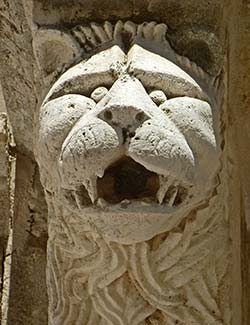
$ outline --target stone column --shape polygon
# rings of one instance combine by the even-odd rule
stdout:
[[[1,305],[0,316],[0,320],[4,321],[4,311],[6,310],[8,302],[8,286],[6,286],[7,277],[9,277],[11,273],[4,269],[8,266],[5,262],[7,257],[7,244],[10,232],[11,217],[10,206],[10,168],[10,164],[8,150],[9,142],[8,136],[7,117],[6,113],[0,113],[0,204],[1,208],[0,213],[0,277],[0,297]]]

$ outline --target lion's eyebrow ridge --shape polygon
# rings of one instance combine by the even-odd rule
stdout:
[[[88,97],[92,91],[96,88],[101,85],[106,87],[110,87],[114,82],[117,78],[117,72],[124,64],[126,56],[119,46],[115,45],[108,49],[98,53],[94,55],[89,59],[85,62],[81,62],[74,66],[68,70],[58,79],[49,92],[46,97],[43,103],[44,104],[50,100],[68,94],[82,94]]]
[[[181,68],[166,58],[151,52],[137,45],[133,45],[128,54],[128,72],[138,78],[145,86],[149,88],[162,90],[167,96],[176,97],[186,96],[206,100],[207,96],[197,82]]]

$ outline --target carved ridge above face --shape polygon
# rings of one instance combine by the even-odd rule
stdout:
[[[165,219],[179,220],[208,196],[214,185],[214,179],[219,166],[218,151],[213,128],[213,112],[216,108],[209,104],[207,95],[197,82],[175,64],[134,44],[127,56],[116,46],[95,55],[86,62],[73,67],[60,77],[47,96],[41,108],[38,144],[40,151],[38,159],[46,182],[50,183],[48,176],[53,174],[54,182],[52,189],[70,209],[90,220],[103,234],[113,240],[128,243],[148,239],[160,231],[166,230],[170,222]],[[143,177],[148,178],[140,190],[148,193],[151,183],[157,184],[151,187],[154,194],[144,198],[135,191],[135,197],[119,187],[117,182],[126,188],[134,187],[133,179],[127,186],[122,178],[130,172],[138,182]],[[122,191],[121,198],[126,203],[115,200],[106,203],[99,195],[104,192],[97,186],[110,186],[111,193],[119,195],[115,191]],[[126,218],[137,213],[143,226],[139,236],[134,233]],[[158,106],[148,94],[153,90],[161,90],[165,95],[165,100]],[[97,103],[88,97],[97,87],[106,87],[107,91]],[[83,197],[91,199],[92,203],[88,199],[83,201]],[[97,181],[103,178],[103,182]]]
[[[187,51],[191,56],[189,59],[181,56],[174,52],[170,46],[168,41],[169,37],[173,41],[168,32],[168,28],[166,24],[153,21],[145,22],[138,24],[131,21],[118,21],[114,23],[107,21],[103,23],[92,22],[87,25],[79,25],[61,30],[60,26],[53,27],[45,25],[40,26],[34,35],[33,46],[38,63],[45,75],[50,78],[56,72],[62,71],[78,61],[83,57],[87,57],[110,47],[116,44],[126,52],[134,44],[138,44],[164,57],[168,57],[171,61],[176,62],[188,70],[188,73],[194,73],[212,84],[214,80],[211,76],[216,77],[220,72],[222,67],[223,55],[220,43],[215,34],[202,28],[200,29],[191,30],[185,26],[185,32],[181,32],[182,44],[185,33],[185,45]],[[201,65],[202,69],[194,62],[193,57],[197,57]],[[210,76],[206,75],[205,70]]]
[[[127,55],[116,45],[109,49],[95,55],[86,62],[81,62],[64,73],[53,86],[46,97],[44,103],[50,100],[69,93],[78,93],[89,96],[93,90],[100,86],[110,87],[119,76],[127,73],[139,79],[148,88],[155,89],[160,89],[167,93],[170,97],[183,96],[188,96],[208,100],[207,96],[196,81],[185,72],[185,71],[169,60],[147,50],[137,45],[133,46]]]

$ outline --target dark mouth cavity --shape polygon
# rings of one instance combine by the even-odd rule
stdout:
[[[155,202],[156,194],[160,185],[159,176],[155,173],[148,170],[143,166],[128,157],[123,157],[107,168],[102,178],[98,178],[97,183],[97,187],[98,197],[105,199],[108,203],[115,204],[127,199],[128,200],[138,200]]]
[[[103,177],[97,179],[97,198],[103,198],[108,204],[115,204],[120,203],[123,201],[139,201],[141,202],[162,204],[171,207],[177,207],[187,200],[192,198],[187,187],[175,184],[169,186],[166,190],[163,200],[160,203],[157,197],[157,193],[160,187],[160,179],[159,175],[146,169],[145,167],[128,157],[124,156],[124,157],[115,162],[106,169]],[[77,205],[78,208],[82,208],[93,205],[87,190],[83,184],[75,191],[63,189],[63,196],[73,205]]]

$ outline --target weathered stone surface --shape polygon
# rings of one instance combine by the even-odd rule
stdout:
[[[108,29],[114,32],[114,45],[77,64],[64,73],[52,87],[41,108],[38,125],[36,153],[49,210],[48,270],[49,324],[60,324],[144,324],[148,322],[194,324],[230,324],[231,318],[229,295],[230,285],[229,257],[230,253],[228,222],[224,219],[224,207],[221,201],[221,188],[223,181],[220,175],[221,139],[218,128],[222,101],[220,90],[214,83],[214,79],[188,60],[180,58],[171,48],[164,36],[167,29],[163,24],[147,23],[140,25],[119,22]],[[90,24],[92,48],[96,47],[95,33],[102,33],[102,45],[111,41],[105,35],[105,25]],[[165,101],[158,106],[148,94],[153,90],[165,93]],[[103,85],[107,90],[98,102],[88,98]],[[81,32],[86,34],[87,26]],[[160,46],[162,55],[158,55]]]
[[[34,77],[33,64],[34,60],[32,50],[32,36],[26,21],[23,8],[21,1],[11,2],[13,1],[3,1],[1,5],[1,14],[0,25],[1,43],[0,47],[1,63],[0,75],[5,103],[12,126],[17,145],[21,149],[31,154],[33,143],[33,113],[36,106],[37,100],[34,84]]]
[[[39,178],[39,174],[36,165],[28,158],[19,154],[17,158],[15,201],[15,206],[13,222],[13,242],[12,263],[9,305],[8,322],[11,324],[25,324],[43,325],[47,323],[47,299],[45,279],[46,257],[47,227],[46,228],[47,213]]]
[[[5,292],[3,292],[4,282],[4,263],[6,252],[6,250],[10,227],[10,209],[9,186],[9,168],[8,145],[8,137],[7,118],[6,113],[0,113],[0,204],[1,208],[0,213],[0,289],[1,287],[0,296],[0,319],[2,319],[2,313],[3,309],[2,306]]]
[[[13,125],[13,130],[16,137],[17,146],[26,153],[31,154],[33,150],[33,140],[34,114],[51,85],[48,85],[51,75],[48,79],[44,78],[43,72],[51,74],[56,77],[63,66],[71,63],[74,58],[78,56],[79,46],[68,33],[69,28],[90,20],[105,21],[111,16],[117,19],[130,19],[139,22],[157,20],[169,25],[168,36],[173,46],[179,54],[184,54],[194,59],[195,53],[202,51],[202,57],[207,58],[199,64],[204,68],[210,67],[211,71],[206,70],[214,75],[219,74],[222,58],[221,48],[224,44],[224,28],[221,22],[223,11],[223,4],[217,0],[212,1],[209,5],[206,1],[190,1],[186,4],[181,1],[169,1],[165,2],[157,1],[135,1],[134,4],[126,2],[116,3],[114,1],[102,2],[97,6],[98,1],[80,1],[75,2],[73,6],[64,1],[14,1],[3,0],[0,25],[1,37],[0,51],[1,55],[1,68],[0,72],[5,100],[9,109],[9,115]],[[43,26],[39,34],[40,40],[37,45],[37,26]],[[43,65],[42,72],[37,60],[37,52],[40,56],[40,61]],[[177,42],[182,38],[186,39],[184,45]],[[192,31],[194,23],[196,29],[195,38]],[[53,26],[59,26],[60,36]],[[188,52],[184,53],[186,48],[190,48]],[[184,30],[187,35],[181,36]],[[54,30],[50,34],[47,29]],[[197,39],[199,33],[201,39]]]
[[[227,149],[228,154],[227,158],[228,164],[228,210],[231,223],[231,233],[233,245],[233,281],[236,285],[233,286],[233,299],[238,302],[233,305],[233,324],[240,324],[248,325],[250,317],[250,296],[249,292],[250,276],[250,241],[250,232],[249,228],[250,222],[250,211],[249,207],[250,197],[250,179],[249,175],[250,153],[250,138],[249,117],[250,97],[249,93],[250,85],[250,81],[249,77],[250,69],[249,59],[250,53],[250,45],[249,38],[250,28],[249,24],[250,10],[250,5],[249,1],[244,1],[240,2],[233,1],[225,13],[225,20],[233,11],[235,14],[229,22],[228,33],[229,58],[228,75],[228,81],[229,87],[228,91],[227,114]],[[241,274],[240,279],[237,275]]]
[[[47,303],[45,290],[46,220],[47,210],[36,164],[33,158],[33,141],[40,134],[33,131],[41,122],[40,137],[35,154],[41,165],[41,173],[50,215],[48,257],[48,278],[50,322],[54,324],[70,323],[103,324],[171,324],[175,321],[198,324],[248,324],[249,320],[249,176],[249,127],[248,123],[249,89],[249,4],[245,1],[176,1],[148,0],[122,1],[2,0],[0,27],[0,75],[5,100],[17,143],[18,157],[17,187],[15,205],[13,266],[9,320],[10,324],[47,324]],[[159,217],[154,224],[150,218],[148,224],[141,216],[152,204],[149,198],[139,213],[134,213],[146,192],[157,194],[158,206],[172,183],[163,204],[169,215],[177,209],[182,212],[188,208],[191,215],[163,229],[159,225],[164,221]],[[121,182],[125,189],[116,198],[114,186],[114,173],[123,179],[126,174],[130,182]],[[131,33],[136,37],[130,64],[126,66]],[[110,48],[115,44],[125,55],[123,59],[110,56]],[[120,160],[123,145],[134,160],[125,158]],[[158,39],[154,39],[154,21],[162,23],[157,31]],[[167,137],[169,141],[154,143],[159,134]],[[140,188],[138,174],[149,181]],[[93,58],[98,58],[85,72],[78,67],[86,67]],[[181,149],[169,154],[172,143]],[[178,207],[175,203],[177,190],[181,193]],[[93,207],[92,201],[96,202],[95,213],[89,212]],[[163,176],[158,182],[155,174],[160,172]],[[38,121],[38,114],[41,104],[43,111]],[[152,65],[158,57],[162,64]],[[80,157],[82,153],[87,155],[86,161]],[[180,179],[188,183],[180,187]],[[174,178],[165,175],[165,168]],[[133,189],[132,199],[126,196]],[[186,191],[187,184],[195,185]],[[169,129],[174,131],[175,137],[171,136]],[[139,195],[133,204],[133,195]],[[112,60],[117,62],[109,69]],[[132,124],[131,132],[125,131]],[[112,157],[107,156],[111,147]],[[165,206],[173,204],[169,211]],[[162,112],[157,121],[156,114]],[[184,87],[186,93],[179,92]],[[141,141],[134,140],[139,135]]]
[[[202,1],[191,0],[184,2],[180,0],[172,0],[168,1],[156,0],[136,0],[132,2],[125,2],[121,0],[115,1],[81,0],[76,1],[71,7],[67,1],[55,0],[36,0],[33,11],[34,21],[40,24],[59,24],[68,23],[75,24],[84,19],[93,21],[93,16],[99,21],[109,20],[110,17],[116,17],[116,19],[131,19],[137,22],[139,21],[156,20],[169,24],[171,28],[176,29],[181,26],[202,26],[206,26],[206,29],[212,29],[218,31],[220,25],[223,12],[223,3],[218,0],[213,0],[209,2],[200,0]]]

